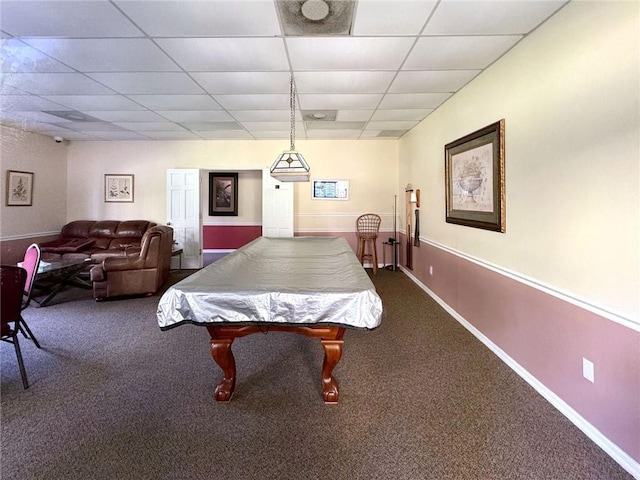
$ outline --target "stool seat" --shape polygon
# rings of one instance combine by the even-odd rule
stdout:
[[[376,274],[378,269],[377,250],[376,246],[381,220],[380,216],[376,214],[365,214],[358,217],[356,224],[356,234],[358,243],[357,250],[357,256],[363,266],[365,259],[371,260],[374,274]]]

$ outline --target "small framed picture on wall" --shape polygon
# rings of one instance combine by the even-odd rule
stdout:
[[[30,172],[17,171],[7,170],[6,197],[6,206],[32,206],[33,200],[33,191],[34,173]]]
[[[105,202],[109,203],[113,202],[126,203],[134,203],[134,175],[130,174],[105,174]]]

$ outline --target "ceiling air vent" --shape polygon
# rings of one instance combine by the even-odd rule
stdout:
[[[402,136],[405,132],[405,130],[383,130],[376,136],[381,137],[389,137],[398,138]]]
[[[352,30],[355,6],[356,0],[277,0],[278,9],[283,30],[285,36],[316,36],[339,35],[350,35]]]

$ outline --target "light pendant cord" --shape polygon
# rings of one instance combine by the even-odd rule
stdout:
[[[293,75],[291,75],[290,80],[290,97],[291,119],[290,144],[291,142],[290,150],[293,151],[295,150],[295,92],[293,79]]]

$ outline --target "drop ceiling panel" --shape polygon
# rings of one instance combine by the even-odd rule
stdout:
[[[415,35],[419,34],[437,3],[436,1],[394,0],[359,0],[357,5],[354,31],[354,35]]]
[[[140,132],[145,132],[154,131],[158,132],[163,131],[184,131],[184,128],[174,123],[170,122],[117,122],[113,124],[122,128],[133,131]]]
[[[57,1],[45,0],[43,1],[3,1],[1,6],[2,16],[2,29],[14,36],[78,37],[134,37],[143,35],[141,31],[137,28],[108,1],[104,0],[82,1]]]
[[[480,73],[480,70],[456,70],[452,71],[400,71],[389,89],[389,93],[419,93],[442,92],[455,92],[472,80],[476,76]]]
[[[414,42],[414,38],[401,38],[395,37],[385,38],[355,37],[321,38],[306,37],[302,38],[287,38],[286,40],[293,70],[340,70],[396,70],[401,64]]]
[[[517,36],[453,36],[451,37],[424,37],[420,38],[403,66],[403,70],[455,70],[482,69],[488,66],[511,48],[521,37]]]
[[[185,73],[173,72],[120,72],[116,73],[93,73],[87,75],[118,93],[125,94],[201,94],[205,93],[201,87]]]
[[[206,95],[128,95],[128,98],[152,110],[200,110],[217,110],[221,109],[220,105],[213,100],[210,96]]]
[[[7,85],[12,86],[24,92],[39,95],[76,94],[113,94],[114,91],[102,85],[79,73],[15,73],[7,75],[3,75],[2,79]]]
[[[390,109],[388,110],[377,110],[371,118],[371,121],[420,121],[433,111],[433,109]]]
[[[451,94],[447,93],[419,93],[415,94],[392,94],[386,95],[380,104],[379,109],[434,109],[441,105],[445,100],[449,98]]]
[[[3,76],[9,74],[17,72],[36,72],[40,73],[57,72],[72,72],[72,69],[18,40],[9,38],[10,39],[3,39],[0,48],[0,64],[2,68]]]
[[[46,39],[26,38],[24,42],[73,68],[84,72],[143,71],[175,71],[179,70],[178,66],[149,39]]]
[[[289,94],[290,88],[290,72],[203,72],[192,74],[193,78],[210,94],[250,94],[254,93],[271,94]]]
[[[169,39],[158,39],[157,42],[180,66],[186,70],[197,72],[208,71],[289,71],[289,66],[282,39],[273,38],[171,38]]]
[[[112,122],[151,122],[166,121],[165,117],[151,111],[145,110],[139,111],[84,111],[85,114],[103,121]]]
[[[382,94],[314,94],[299,94],[300,104],[300,108],[304,110],[330,110],[334,109],[359,110],[364,110],[375,109],[383,98]]]
[[[65,132],[61,125],[111,131],[73,132],[60,135],[73,140],[101,139],[236,139],[275,138],[288,143],[290,119],[289,78],[292,73],[296,87],[296,138],[398,138],[499,58],[567,2],[519,0],[356,0],[351,35],[332,36],[324,30],[323,35],[284,36],[276,0],[44,0],[26,1],[0,0],[0,34],[1,42],[0,122],[38,132]],[[95,126],[76,125],[45,112],[75,113],[93,117]],[[285,4],[292,20],[299,21],[304,0],[291,0]],[[331,113],[322,120],[310,120],[319,110]],[[296,24],[291,28],[300,34],[305,29]],[[310,125],[302,122],[304,112]]]
[[[121,8],[147,35],[165,37],[171,36],[180,37],[235,36],[278,36],[280,32],[276,10],[273,2],[267,1],[191,1],[182,0],[157,2],[143,1],[117,1],[116,5]]]
[[[382,93],[386,92],[395,75],[395,72],[374,72],[352,71],[327,71],[323,72],[301,72],[297,73],[295,78],[296,90],[300,93]]]
[[[228,112],[221,110],[214,110],[206,111],[208,110],[177,111],[161,110],[157,113],[170,121],[177,122],[210,122],[231,121],[235,121],[233,117]]]
[[[81,111],[92,110],[98,111],[103,110],[114,110],[118,111],[127,110],[141,110],[145,108],[120,95],[53,95],[44,97],[53,102],[58,103],[57,108],[52,108],[48,110],[62,110],[58,107],[61,105],[72,109]]]
[[[283,110],[289,108],[290,98],[288,94],[268,94],[262,95],[257,94],[253,95],[215,95],[214,98],[227,110]]]
[[[522,0],[518,1],[508,0],[499,0],[486,2],[451,0],[442,0],[425,30],[424,35],[458,35],[525,34],[531,31],[550,15],[556,11],[566,2],[546,0]]]

